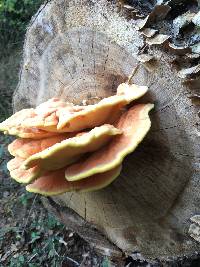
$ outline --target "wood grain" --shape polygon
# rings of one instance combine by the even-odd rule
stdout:
[[[147,258],[154,258],[165,259],[187,255],[191,255],[199,251],[199,244],[191,238],[188,232],[190,223],[189,218],[199,213],[200,199],[199,161],[200,157],[198,119],[197,115],[198,111],[189,98],[190,90],[183,86],[171,64],[172,57],[156,49],[150,51],[158,61],[158,67],[153,71],[149,72],[141,66],[134,77],[134,82],[149,86],[149,93],[140,101],[155,103],[155,109],[151,113],[152,127],[150,132],[144,141],[135,152],[126,158],[121,175],[114,183],[105,189],[90,193],[69,193],[53,198],[54,202],[61,204],[59,217],[70,227],[76,229],[81,235],[87,239],[83,228],[77,227],[78,220],[74,220],[74,226],[67,219],[68,213],[71,209],[81,216],[81,220],[90,223],[90,227],[97,229],[106,236],[104,240],[91,234],[89,242],[97,247],[101,244],[105,254],[115,255],[121,250],[127,253],[139,251]],[[93,103],[107,96],[114,94],[118,84],[126,80],[131,71],[138,63],[136,57],[143,44],[142,38],[134,28],[132,21],[128,21],[116,12],[115,7],[105,4],[105,1],[74,1],[61,0],[50,2],[42,8],[32,21],[27,33],[24,49],[24,61],[22,67],[20,82],[13,99],[14,109],[18,110],[28,106],[34,106],[52,97],[61,97],[76,104],[81,104],[83,100]],[[106,237],[117,246],[113,247],[105,241]]]

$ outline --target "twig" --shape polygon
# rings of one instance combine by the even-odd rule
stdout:
[[[78,262],[67,256],[65,256],[66,259],[72,262],[77,266],[81,265],[78,263]]]
[[[86,263],[88,256],[89,258],[89,253],[88,253],[84,255],[83,254],[83,259],[79,267],[84,267]]]
[[[22,234],[23,235],[24,235],[25,229],[28,223],[28,221],[30,217],[32,211],[36,200],[38,195],[35,196],[30,209],[25,223],[23,227]]]
[[[130,84],[131,80],[137,71],[140,65],[138,63],[135,68],[133,70],[131,74],[128,78],[127,83]]]
[[[29,264],[33,259],[34,258],[36,258],[34,257],[38,255],[38,253],[35,253],[28,261]]]

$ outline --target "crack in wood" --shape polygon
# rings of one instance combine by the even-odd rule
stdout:
[[[109,256],[117,258],[122,256],[122,251],[116,246],[109,241],[95,226],[89,223],[83,218],[70,208],[69,207],[61,206],[55,202],[52,198],[46,197],[48,198],[42,198],[42,201],[45,207],[50,209],[50,211],[54,213],[60,220],[63,223],[70,229],[75,232],[76,232],[83,238],[93,246],[96,250],[101,251],[101,253],[107,256]]]
[[[34,24],[36,20],[40,14],[46,7],[47,5],[51,0],[45,0],[45,2],[41,7],[36,14],[32,19],[30,23],[29,27]]]
[[[94,66],[93,71],[94,77],[93,76],[94,80],[95,91],[96,95],[98,95],[97,92],[97,88],[95,80],[96,72],[96,63],[94,49],[94,41],[95,37],[94,36],[94,32],[93,32],[91,45],[92,49],[93,59],[93,64]]]
[[[180,96],[181,96],[182,92],[181,92],[176,96],[177,97],[170,101],[170,102],[159,109],[155,110],[152,111],[152,114],[155,114],[159,112],[163,112],[166,108],[168,108],[174,104],[174,101],[175,103]]]
[[[67,206],[69,206],[71,201],[74,194],[74,192],[72,192],[68,202],[67,201]]]
[[[84,218],[86,221],[87,215],[87,203],[85,197],[84,200],[84,206],[85,204],[84,213]]]
[[[107,52],[106,57],[104,64],[104,72],[103,76],[105,76],[106,66],[108,61],[110,50],[110,44],[109,44]]]
[[[156,130],[152,129],[151,132],[158,132],[172,129],[183,126],[181,125],[175,125],[173,126],[172,126],[164,128],[154,129]]]
[[[61,61],[65,70],[68,71],[69,75],[70,73],[70,77],[72,78],[73,81],[74,78],[70,71],[70,69],[66,67],[65,62],[62,56],[63,55],[59,55],[59,58]]]
[[[186,154],[182,154],[177,152],[173,152],[174,155],[182,156],[191,158],[192,159],[199,159],[200,161],[200,157],[198,157]]]

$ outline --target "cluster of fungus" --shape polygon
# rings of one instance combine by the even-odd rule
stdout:
[[[137,104],[127,109],[128,104],[144,95],[148,89],[146,86],[140,86],[133,84],[123,83],[118,86],[116,95],[108,97],[93,105],[79,106],[64,101],[56,98],[51,99],[35,108],[24,109],[16,113],[0,124],[0,130],[7,134],[18,136],[8,147],[9,152],[14,158],[8,162],[7,166],[11,177],[18,182],[26,185],[26,191],[37,193],[47,196],[60,194],[71,191],[93,191],[106,187],[119,176],[122,168],[122,162],[126,155],[132,152],[142,140],[150,129],[151,124],[148,113],[153,108],[153,104]]]

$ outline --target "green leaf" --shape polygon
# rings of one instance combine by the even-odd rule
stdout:
[[[55,253],[55,250],[53,249],[51,249],[48,254],[48,257],[54,257]]]
[[[102,267],[110,267],[111,265],[110,266],[110,261],[107,259],[109,258],[105,258],[102,263]]]
[[[18,258],[18,259],[20,263],[24,263],[25,261],[25,259],[23,255],[20,255]]]
[[[35,232],[31,232],[31,237],[32,239],[36,237],[37,237],[37,233]]]
[[[29,200],[32,199],[32,195],[31,194],[26,192],[27,193],[22,194],[19,199],[23,206],[27,206]]]

